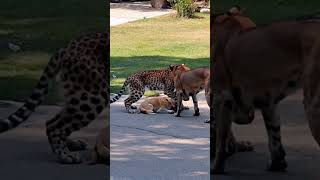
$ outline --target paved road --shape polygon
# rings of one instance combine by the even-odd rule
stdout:
[[[267,138],[262,119],[260,113],[256,113],[257,117],[252,125],[238,126],[234,127],[235,133],[238,139],[249,140],[254,143],[255,151],[250,153],[240,153],[234,156],[227,161],[227,165],[228,175],[224,176],[215,176],[213,177],[219,180],[271,180],[303,180],[301,179],[310,180],[320,180],[320,149],[311,135],[305,116],[302,103],[302,93],[298,91],[298,93],[288,98],[280,104],[280,109],[282,125],[282,134],[284,147],[287,153],[288,171],[284,173],[273,173],[265,171],[266,166],[269,159],[269,153],[267,145]]]
[[[117,102],[111,105],[111,176],[114,180],[126,178],[129,180],[151,180],[155,179],[172,180],[190,180],[194,179],[205,180],[209,180],[209,125],[202,122],[209,117],[209,109],[204,99],[203,93],[199,94],[200,105],[200,110],[201,116],[197,117],[192,116],[193,110],[191,101],[184,103],[192,108],[182,114],[183,117],[178,118],[171,114],[159,114],[155,115],[135,114],[128,114],[125,110],[123,103],[123,98]]]
[[[174,11],[170,9],[155,9],[151,7],[150,1],[145,1],[143,2],[128,2],[114,3],[110,3],[110,26],[114,26],[134,21],[141,19],[154,17],[164,15]]]
[[[45,133],[45,121],[53,117],[55,113],[59,111],[60,108],[56,106],[41,106],[30,118],[30,119],[15,129],[3,134],[0,134],[0,147],[1,151],[0,156],[0,180],[18,180],[22,179],[39,180],[69,180],[73,179],[82,180],[100,180],[107,179],[107,166],[103,165],[93,165],[91,166],[86,164],[72,165],[62,165],[57,163],[50,150]],[[88,127],[73,135],[75,138],[82,139],[88,142],[91,148],[95,142],[95,138],[97,131],[105,125],[105,121],[106,113],[104,113]],[[8,104],[1,104],[0,109],[0,117],[3,118],[18,108],[20,104],[11,102]]]

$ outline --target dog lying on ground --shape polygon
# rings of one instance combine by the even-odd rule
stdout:
[[[149,114],[156,114],[156,113],[161,111],[162,110],[167,110],[165,111],[171,114],[174,113],[175,109],[176,108],[175,103],[171,98],[165,96],[161,96],[159,97],[153,97],[147,98],[143,101],[139,107],[139,109],[140,113]]]
[[[88,163],[91,165],[99,163],[102,164],[110,165],[110,130],[109,126],[102,128],[99,132],[96,139],[96,143],[93,151],[92,154],[91,162]]]
[[[197,93],[198,93],[204,89],[209,81],[210,75],[210,69],[208,68],[198,68],[187,71],[182,71],[178,68],[176,68],[173,72],[177,98],[177,112],[176,116],[179,117],[183,109],[182,108],[181,103],[182,105],[182,100],[186,101],[189,100],[189,97],[192,96],[194,107],[194,116],[198,116],[200,115],[198,105],[197,96],[196,98]]]

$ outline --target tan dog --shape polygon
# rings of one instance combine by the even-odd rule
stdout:
[[[162,110],[166,110],[169,114],[174,113],[175,107],[175,102],[170,98],[165,96],[162,96],[158,97],[153,97],[147,98],[140,104],[139,109],[140,112],[146,114],[156,114],[156,113],[161,111]]]
[[[96,143],[94,149],[92,153],[92,158],[90,163],[88,164],[95,164],[100,163],[108,165],[110,165],[110,130],[109,126],[102,128],[99,132],[96,139]]]
[[[178,117],[182,116],[180,114],[182,111],[182,100],[186,100],[185,101],[189,100],[189,97],[192,96],[194,107],[194,112],[195,110],[194,116],[200,116],[196,94],[205,88],[205,87],[209,81],[210,75],[210,69],[208,68],[197,68],[192,70],[186,71],[182,71],[178,69],[177,69],[173,71],[176,91],[177,97],[177,112],[176,116]]]
[[[228,145],[228,138],[231,133],[232,121],[241,124],[250,124],[254,119],[254,110],[257,109],[261,111],[265,124],[268,137],[269,150],[271,155],[271,160],[267,170],[274,171],[285,171],[287,166],[285,149],[282,144],[281,135],[281,126],[280,117],[278,109],[279,104],[283,99],[302,87],[303,88],[304,96],[303,104],[312,134],[319,146],[320,144],[320,85],[319,81],[320,57],[320,23],[312,17],[299,21],[294,20],[288,21],[276,22],[260,27],[249,27],[241,16],[236,15],[221,14],[212,17],[212,41],[214,45],[211,50],[214,52],[214,100],[211,104],[215,107],[216,139],[215,156],[211,172],[216,174],[224,173],[225,162],[227,154],[226,149],[226,145]]]

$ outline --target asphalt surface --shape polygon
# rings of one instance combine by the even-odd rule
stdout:
[[[40,106],[37,110],[28,120],[16,128],[0,135],[0,147],[1,151],[0,156],[0,180],[19,180],[23,179],[38,180],[68,180],[72,179],[83,180],[100,180],[107,179],[108,175],[107,174],[108,170],[106,165],[89,165],[84,163],[75,165],[62,165],[58,163],[51,152],[45,132],[45,121],[51,118],[59,111],[60,107],[56,106]],[[80,139],[85,140],[91,149],[93,147],[98,130],[105,126],[106,111],[100,117],[93,122],[87,127],[72,135],[76,139]],[[21,103],[9,102],[0,102],[0,117],[3,118],[7,117],[10,113],[15,111],[19,107]],[[89,151],[83,153],[88,155]]]
[[[176,117],[172,114],[163,113],[154,115],[136,114],[128,114],[124,107],[123,98],[117,102],[113,103],[110,108],[111,114],[111,177],[114,179],[143,180],[151,180],[155,179],[164,180],[189,180],[198,179],[209,180],[209,125],[202,122],[209,117],[209,109],[204,99],[204,95],[202,92],[199,96],[200,117],[193,117],[193,106],[191,101],[183,103],[191,108],[182,113],[182,117]]]
[[[253,124],[241,126],[234,126],[235,135],[237,136],[238,140],[249,140],[255,145],[255,152],[239,153],[227,160],[226,170],[228,174],[220,176],[213,176],[213,179],[224,180],[286,180],[320,180],[320,149],[316,142],[313,138],[309,129],[307,119],[306,121],[302,103],[302,92],[300,91],[283,101],[280,106],[280,114],[282,125],[282,141],[287,154],[286,159],[287,157],[288,167],[287,172],[279,173],[269,172],[265,170],[269,159],[269,152],[267,144],[267,137],[262,118],[260,112],[256,112],[256,117]]]
[[[209,144],[208,140],[209,126],[201,122],[208,117],[208,111],[204,99],[200,97],[201,101],[201,117],[192,117],[193,110],[191,102],[185,103],[190,107],[190,111],[185,111],[184,117],[177,118],[167,114],[156,115],[128,114],[125,111],[121,101],[111,106],[111,177],[118,179],[124,178],[133,179],[209,179],[208,175],[209,167]],[[269,160],[269,152],[267,142],[267,137],[261,113],[257,111],[255,120],[252,124],[243,126],[233,125],[233,129],[238,140],[248,140],[252,142],[255,148],[254,152],[239,153],[228,159],[226,167],[227,173],[226,175],[213,176],[213,179],[224,180],[254,180],[258,179],[263,180],[284,180],[282,179],[299,180],[303,179],[310,180],[316,180],[320,179],[320,169],[319,164],[320,160],[319,147],[311,135],[305,116],[302,103],[302,92],[300,91],[284,100],[280,105],[280,112],[282,124],[282,141],[287,154],[286,158],[288,163],[288,168],[286,172],[278,173],[265,171]]]
[[[209,125],[202,123],[208,118],[209,110],[200,94],[200,117],[193,117],[192,103],[186,103],[191,109],[184,112],[182,118],[177,118],[170,114],[145,115],[141,114],[127,114],[121,101],[111,104],[111,179],[143,180],[164,179],[172,180],[181,179],[209,179]],[[248,140],[252,142],[255,148],[255,152],[239,153],[227,160],[226,170],[228,174],[212,178],[220,180],[267,180],[271,179],[276,180],[288,179],[293,180],[318,180],[320,176],[320,169],[319,164],[320,160],[319,147],[311,135],[304,113],[301,101],[302,97],[301,91],[283,101],[280,106],[280,110],[282,122],[282,134],[284,147],[287,153],[288,171],[283,173],[274,173],[265,171],[269,156],[266,133],[260,113],[256,112],[256,118],[252,125],[233,126],[237,140]],[[106,179],[107,168],[103,165],[96,165],[90,166],[86,164],[72,165],[62,165],[57,163],[49,147],[45,133],[45,120],[50,119],[60,108],[56,106],[41,106],[27,121],[15,129],[0,135],[1,160],[0,165],[0,179],[9,180],[27,179],[40,180],[46,179],[59,180],[75,179],[84,180],[91,179],[95,180]],[[86,128],[74,134],[73,138],[86,140],[92,148],[95,137],[98,130],[105,125],[103,119],[106,115],[106,111],[100,118],[93,122]],[[0,110],[1,117],[5,117],[18,108],[19,104],[10,102],[6,104],[1,103]]]

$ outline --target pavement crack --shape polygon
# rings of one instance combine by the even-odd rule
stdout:
[[[151,130],[141,128],[129,126],[120,125],[112,124],[110,125],[113,126],[125,128],[138,130],[147,132],[152,133],[158,135],[163,135],[175,138],[182,139],[194,139],[192,138],[183,136],[179,136],[165,133],[158,132]]]

